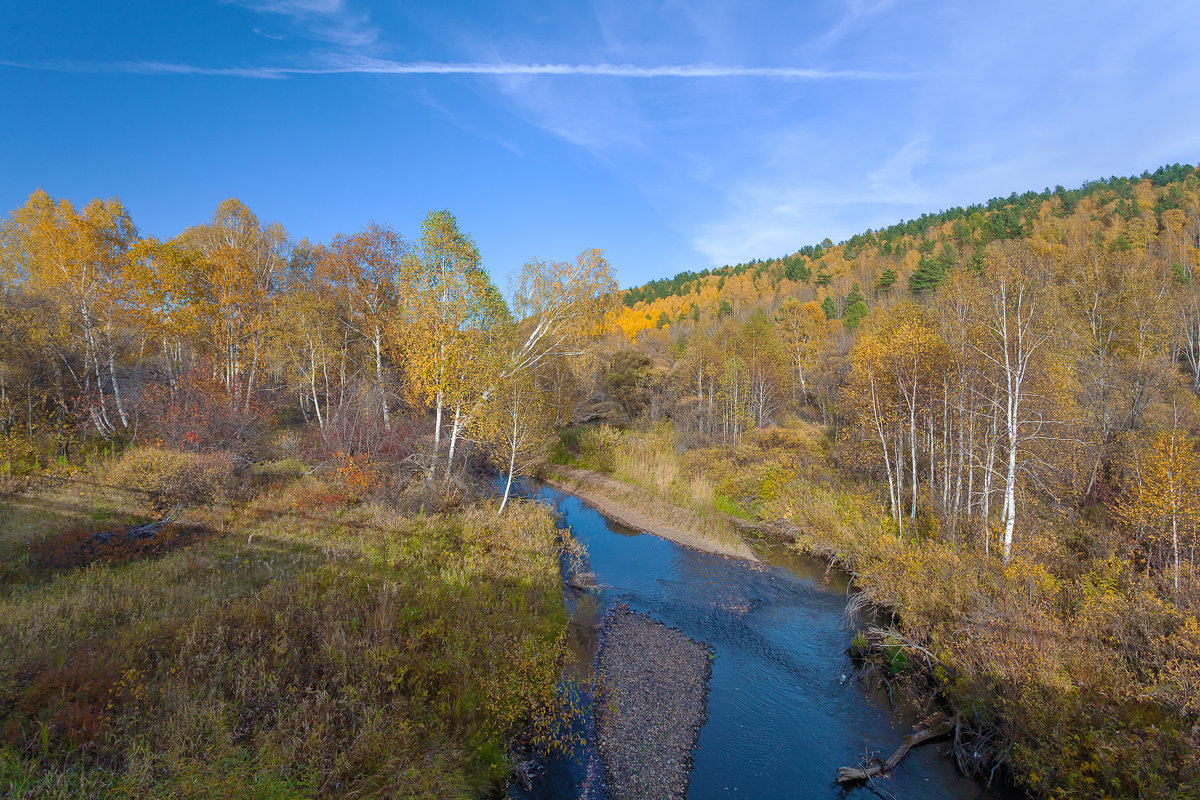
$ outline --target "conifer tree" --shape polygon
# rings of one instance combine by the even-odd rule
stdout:
[[[821,303],[821,307],[827,320],[832,320],[837,318],[837,310],[833,300],[832,296],[827,295]]]

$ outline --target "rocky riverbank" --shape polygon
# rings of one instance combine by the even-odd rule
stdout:
[[[601,627],[596,673],[598,684],[596,723],[598,746],[602,758],[608,795],[615,800],[684,799],[688,789],[693,751],[705,718],[713,650],[706,644],[695,641],[681,632],[619,603],[606,616]]]

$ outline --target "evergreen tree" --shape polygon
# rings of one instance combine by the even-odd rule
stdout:
[[[935,291],[944,283],[948,274],[955,264],[956,259],[953,251],[947,244],[943,244],[941,252],[936,256],[921,257],[918,268],[909,279],[910,289],[913,295],[917,296]]]
[[[919,262],[917,270],[910,276],[909,281],[910,292],[915,296],[931,293],[941,286],[946,277],[945,270],[939,259],[924,257]]]
[[[880,276],[876,284],[875,291],[877,295],[881,293],[889,293],[897,279],[897,274],[892,268],[887,268]]]
[[[797,281],[807,281],[811,277],[812,271],[802,256],[798,254],[788,258],[785,269],[785,277],[790,280]]]
[[[843,317],[843,321],[846,327],[852,329],[857,328],[868,313],[868,308],[865,302],[860,300],[850,304],[848,299],[846,309]]]
[[[845,300],[845,307],[848,309],[857,303],[861,303],[865,304],[865,298],[858,283],[855,283]]]
[[[832,296],[826,296],[821,305],[823,311],[827,320],[834,320],[837,316],[837,311]]]

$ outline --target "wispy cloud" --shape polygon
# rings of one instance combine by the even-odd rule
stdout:
[[[822,51],[827,50],[835,45],[856,28],[886,11],[893,5],[895,0],[846,0],[845,4],[846,8],[840,20],[831,28],[815,39],[811,46]]]
[[[223,2],[237,5],[256,12],[285,18],[309,37],[350,48],[368,47],[377,43],[379,39],[379,30],[372,24],[368,15],[350,10],[343,0],[223,0]],[[283,38],[277,34],[268,34],[256,28],[255,32],[268,38]]]
[[[586,76],[645,79],[660,78],[756,78],[809,81],[855,80],[864,81],[902,80],[918,76],[908,73],[853,69],[835,69],[722,65],[709,63],[647,66],[624,64],[509,63],[451,62],[419,61],[409,62],[356,56],[329,58],[315,65],[297,66],[215,67],[155,61],[97,62],[28,62],[0,61],[3,66],[44,71],[225,76],[271,79],[308,75],[364,74],[405,75],[554,76]]]

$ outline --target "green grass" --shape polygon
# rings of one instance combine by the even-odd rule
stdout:
[[[738,518],[748,520],[753,520],[753,514],[744,508],[740,502],[728,495],[722,494],[718,494],[713,498],[712,507],[719,513]]]
[[[211,527],[212,536],[162,556],[120,564],[101,563],[9,581],[0,601],[0,795],[25,798],[478,796],[506,774],[507,743],[521,734],[544,746],[557,734],[557,681],[565,622],[559,581],[556,533],[548,511],[518,502],[497,520],[493,504],[482,504],[453,515],[406,517],[379,503],[345,506],[308,477],[249,504],[192,510],[187,522]],[[54,536],[52,524],[37,524],[26,510],[40,499],[28,495],[5,503],[5,519],[28,520],[24,537]],[[75,496],[67,526],[87,522],[87,496]],[[9,549],[20,545],[20,533],[8,529]],[[117,508],[117,516],[145,511]]]

